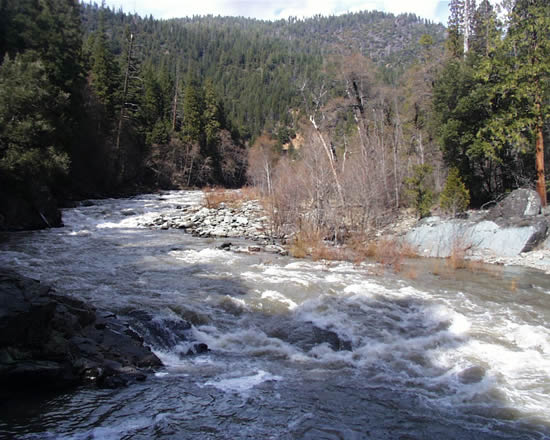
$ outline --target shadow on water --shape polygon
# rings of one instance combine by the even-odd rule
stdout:
[[[96,257],[98,265],[83,267],[80,274],[89,282],[88,271],[96,272],[99,285],[81,294],[72,286],[71,294],[81,295],[101,308],[108,308],[139,324],[149,344],[171,352],[181,363],[142,383],[118,390],[78,389],[71,393],[43,397],[30,406],[23,401],[1,403],[0,438],[50,439],[59,438],[83,439],[102,438],[125,439],[270,439],[537,439],[550,438],[550,428],[543,423],[523,418],[519,410],[510,407],[489,365],[454,365],[443,361],[468,343],[468,334],[455,331],[451,317],[440,313],[440,304],[403,293],[397,298],[367,291],[357,295],[339,296],[324,292],[291,310],[284,308],[262,308],[246,301],[253,293],[249,282],[220,271],[220,267],[207,263],[176,265],[168,261],[186,250],[185,246],[167,248],[165,244],[147,247],[147,253],[120,253],[113,272],[107,272],[101,254]],[[191,356],[176,348],[198,336],[208,335],[212,352]],[[465,277],[464,281],[444,280],[441,287],[455,293],[472,281]],[[243,375],[249,382],[258,378],[257,384],[239,389]],[[150,255],[161,256],[160,260],[148,261]],[[116,284],[110,283],[111,276],[120,277]],[[411,284],[421,284],[417,277]]]

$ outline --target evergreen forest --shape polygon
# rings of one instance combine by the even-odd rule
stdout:
[[[336,235],[381,224],[401,209],[409,206],[421,217],[435,211],[455,215],[470,207],[482,207],[518,187],[535,187],[546,205],[544,145],[548,143],[550,72],[550,4],[545,0],[511,0],[495,6],[487,0],[451,0],[448,28],[410,14],[394,15],[375,11],[270,21],[232,17],[206,16],[160,20],[77,0],[0,0],[0,228],[35,227],[39,224],[17,224],[26,211],[37,211],[45,223],[52,224],[44,201],[60,202],[159,189],[217,186],[232,188],[253,185],[261,192],[278,227],[290,223],[306,224]]]

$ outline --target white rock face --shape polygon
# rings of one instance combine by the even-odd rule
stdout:
[[[444,258],[449,257],[455,250],[462,250],[469,254],[481,253],[507,257],[517,256],[522,252],[531,250],[528,248],[547,233],[543,222],[528,224],[524,226],[500,226],[496,223],[488,220],[476,222],[461,220],[453,220],[443,221],[437,217],[432,217],[424,220],[405,235],[405,239],[410,245],[416,248],[420,255],[428,257],[437,257]]]

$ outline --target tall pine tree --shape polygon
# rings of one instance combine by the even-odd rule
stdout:
[[[509,22],[507,35],[494,55],[485,61],[485,68],[480,71],[480,76],[491,86],[490,101],[500,104],[481,134],[493,144],[503,146],[513,144],[516,149],[535,151],[536,189],[545,207],[547,202],[545,179],[544,152],[544,141],[543,130],[550,107],[548,99],[548,79],[550,75],[550,3],[546,0],[517,0],[509,12]]]

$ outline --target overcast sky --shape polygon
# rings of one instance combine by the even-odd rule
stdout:
[[[300,1],[294,0],[144,0],[106,0],[106,4],[117,9],[121,7],[126,12],[136,12],[141,16],[151,14],[156,18],[168,18],[210,14],[225,16],[240,16],[271,20],[285,18],[290,16],[307,17],[317,14],[328,15],[338,15],[344,13],[365,10],[376,10],[390,12],[396,14],[407,12],[415,13],[417,15],[437,22],[446,23],[448,12],[448,0],[304,0]]]

